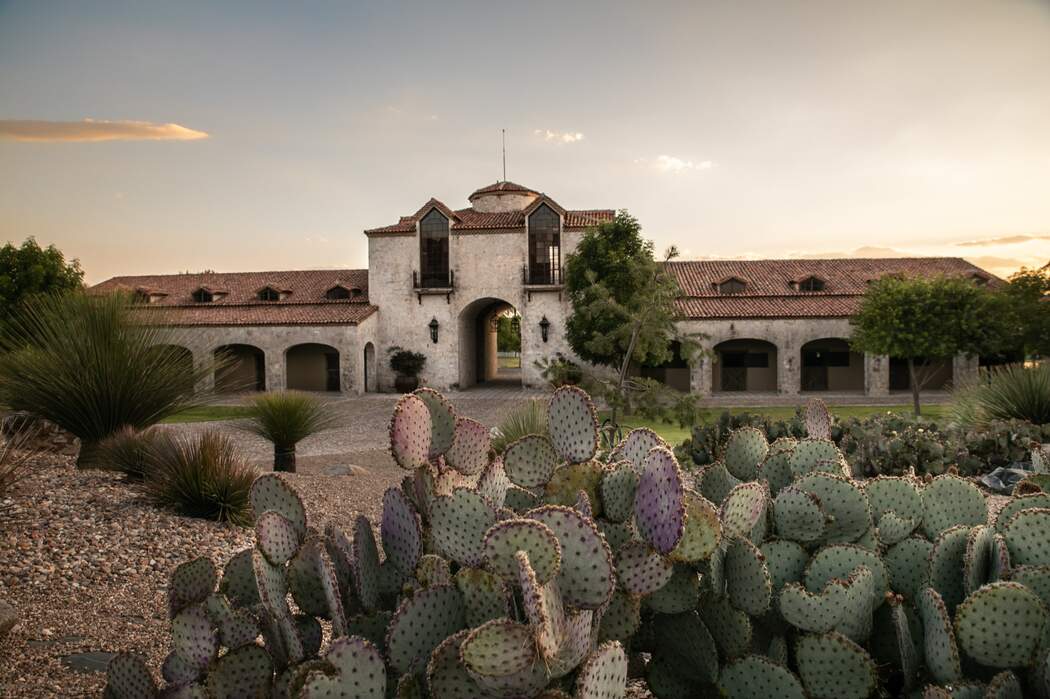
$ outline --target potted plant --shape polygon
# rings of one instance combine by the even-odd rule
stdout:
[[[396,373],[395,386],[400,393],[408,393],[417,389],[419,385],[419,375],[426,363],[426,357],[421,353],[403,349],[397,345],[388,349],[390,368]]]

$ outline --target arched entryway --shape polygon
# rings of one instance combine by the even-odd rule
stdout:
[[[327,391],[336,392],[341,390],[340,371],[340,355],[337,349],[328,345],[316,343],[304,343],[289,348],[286,352],[286,384],[288,389],[306,391]]]
[[[366,392],[373,392],[377,391],[378,381],[375,352],[375,348],[373,342],[367,342],[364,347],[363,366],[363,390]]]
[[[713,379],[713,392],[774,392],[778,391],[777,360],[777,347],[770,342],[754,339],[736,339],[723,342],[715,346],[716,361]]]
[[[153,346],[152,350],[155,354],[158,362],[168,366],[175,366],[185,391],[190,392],[194,387],[194,361],[192,351],[184,346],[167,344]]]
[[[233,393],[247,391],[266,391],[265,353],[259,347],[243,344],[232,344],[217,347],[214,354],[219,365],[215,372],[215,391],[221,393]]]
[[[459,388],[466,388],[480,384],[521,384],[520,317],[512,304],[497,298],[481,298],[467,305],[459,315]]]
[[[642,365],[636,369],[632,368],[632,372],[644,377],[654,379],[675,390],[685,393],[690,392],[690,367],[687,359],[683,355],[680,341],[672,341],[670,347],[671,355],[669,359],[660,365]]]
[[[916,371],[919,381],[921,390],[930,391],[947,390],[951,385],[953,378],[953,364],[952,360],[916,358],[915,363]],[[907,360],[903,358],[891,357],[889,371],[889,389],[893,392],[905,392],[911,390],[911,380]]]
[[[808,342],[801,347],[801,390],[817,392],[864,392],[864,355],[851,350],[848,340],[840,338],[825,338]]]

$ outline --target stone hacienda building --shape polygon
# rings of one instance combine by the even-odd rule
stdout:
[[[202,362],[218,351],[234,358],[232,365],[214,379],[218,391],[251,386],[259,390],[288,388],[355,393],[392,390],[394,378],[386,363],[386,350],[395,345],[425,353],[428,361],[422,375],[425,384],[442,389],[468,387],[501,379],[496,360],[496,317],[515,310],[520,316],[522,384],[542,385],[537,359],[572,353],[564,338],[565,320],[571,309],[562,286],[562,265],[586,229],[614,217],[614,210],[567,210],[547,195],[504,180],[470,194],[470,206],[456,211],[434,198],[392,225],[367,230],[369,269],[161,275],[115,277],[94,288],[99,291],[132,291],[149,321],[181,328],[186,361]],[[700,334],[709,352],[689,366],[684,358],[641,370],[679,389],[704,394],[736,392],[793,394],[824,391],[882,396],[908,387],[903,363],[888,357],[862,355],[849,350],[850,323],[868,283],[884,275],[962,275],[983,284],[996,280],[992,275],[958,258],[899,258],[731,261],[676,261],[669,264],[684,293],[678,301],[681,331]],[[977,358],[959,357],[941,367],[929,388],[939,388],[976,370]]]

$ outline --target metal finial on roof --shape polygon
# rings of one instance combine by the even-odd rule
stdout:
[[[502,141],[502,162],[503,166],[502,170],[503,174],[502,181],[505,182],[507,181],[506,170],[506,149],[505,128],[501,129]]]

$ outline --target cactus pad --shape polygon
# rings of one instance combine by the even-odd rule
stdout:
[[[1016,675],[1012,672],[1008,671],[1003,671],[992,678],[984,691],[982,699],[1023,699],[1024,696],[1022,686]]]
[[[923,488],[922,493],[924,511],[923,518],[923,527],[928,538],[934,539],[943,531],[959,524],[970,526],[987,524],[987,509],[983,495],[973,484],[962,478],[949,474],[945,474],[937,477]]]
[[[422,552],[422,526],[419,516],[410,501],[399,488],[391,487],[383,495],[383,510],[380,530],[383,546],[387,559],[407,576],[414,572]]]
[[[439,552],[459,564],[478,568],[482,562],[482,539],[485,533],[497,520],[497,514],[494,508],[481,496],[474,491],[464,488],[456,488],[451,495],[438,497],[432,505],[431,518],[431,535],[433,543]]]
[[[598,497],[598,490],[605,474],[604,466],[596,461],[566,464],[556,469],[550,480],[543,488],[545,504],[575,506],[580,491],[587,493],[589,501],[595,505],[595,509],[601,514],[600,501]]]
[[[618,589],[614,594],[601,618],[598,641],[615,640],[627,640],[636,633],[641,623],[640,610],[640,598],[635,595],[630,595]]]
[[[1018,512],[1025,509],[1042,508],[1050,508],[1050,493],[1039,492],[1031,494],[1014,497],[1009,500],[1004,507],[1000,510],[995,523],[996,530],[1001,533],[1005,530],[1006,525],[1012,516]]]
[[[912,536],[892,546],[886,551],[884,559],[889,575],[891,588],[909,600],[914,601],[922,588],[927,587],[927,562],[933,547],[932,543],[921,537]]]
[[[699,577],[693,568],[684,564],[676,564],[674,568],[670,580],[661,588],[644,598],[645,603],[651,610],[666,614],[675,614],[690,610],[695,608],[699,591]]]
[[[300,540],[304,539],[307,533],[307,520],[305,508],[299,495],[282,477],[273,473],[260,475],[252,484],[250,491],[250,497],[254,514],[258,517],[267,511],[275,511],[285,517],[292,525]]]
[[[259,549],[273,565],[282,565],[288,562],[299,548],[300,539],[292,523],[277,511],[266,511],[257,517],[255,523],[256,543]]]
[[[615,573],[613,568],[611,551],[592,520],[586,518],[572,508],[551,505],[535,509],[527,513],[527,517],[542,522],[554,532],[562,547],[562,559],[558,582],[566,603],[582,609],[595,609],[603,605],[612,594],[615,584]]]
[[[502,458],[496,457],[486,466],[478,480],[476,491],[498,509],[505,506],[507,490],[512,485],[506,474]]]
[[[620,585],[627,593],[639,595],[649,594],[663,587],[670,580],[673,570],[673,565],[669,560],[655,552],[647,545],[639,541],[631,541],[622,547],[616,557],[616,569]]]
[[[660,618],[655,624],[656,647],[654,655],[675,658],[678,662],[677,674],[696,684],[709,684],[717,681],[719,673],[717,646],[711,633],[696,611]]]
[[[533,630],[535,642],[540,655],[546,660],[553,658],[557,653],[565,635],[565,612],[555,579],[545,584],[539,583],[529,562],[528,552],[518,551],[514,556],[518,566],[518,583],[521,590],[525,616]]]
[[[540,435],[528,435],[518,439],[507,446],[503,455],[504,467],[511,482],[523,488],[533,488],[545,485],[550,479],[559,462],[558,456],[548,438]]]
[[[797,542],[815,542],[823,536],[826,528],[827,515],[821,506],[820,501],[815,495],[794,487],[786,487],[779,492],[773,503],[773,520],[778,536]]]
[[[844,460],[837,446],[832,441],[823,439],[803,439],[796,444],[788,459],[788,465],[793,475],[797,479],[817,470],[825,463],[840,463]]]
[[[547,683],[547,676],[544,666],[539,660],[529,627],[507,619],[495,619],[472,630],[461,644],[461,660],[470,675],[482,689],[502,697],[531,696],[539,692]]]
[[[314,595],[321,603],[321,608],[315,611],[313,615],[331,620],[333,636],[346,635],[346,623],[341,594],[334,566],[320,539],[316,537],[309,537],[289,566],[287,575],[290,589],[298,603],[299,598],[294,594],[296,589],[304,586],[307,580],[310,587],[315,590]],[[305,611],[304,605],[299,604],[300,608]]]
[[[877,530],[878,541],[882,544],[889,546],[898,543],[912,534],[919,524],[918,520],[908,517],[902,517],[894,511],[884,513],[878,521]]]
[[[429,587],[419,591],[413,597],[403,599],[388,626],[385,644],[390,667],[400,673],[417,672],[426,662],[433,650],[447,637],[465,627],[466,623],[463,599],[455,585]]]
[[[809,695],[817,699],[865,699],[874,691],[877,680],[876,665],[864,649],[841,634],[833,632],[822,635],[809,635],[800,637],[796,645],[796,657],[802,681]]]
[[[233,650],[217,660],[209,672],[208,681],[208,688],[211,696],[220,697],[249,696],[265,696],[271,688],[273,677],[273,663],[268,653],[261,646],[250,644]]]
[[[1010,580],[1022,584],[1041,598],[1050,609],[1050,566],[1045,565],[1037,566],[1017,566],[1010,571]]]
[[[428,408],[430,419],[430,444],[428,455],[432,458],[444,454],[452,447],[456,426],[456,417],[454,409],[447,399],[440,393],[431,388],[423,387],[413,392]]]
[[[801,582],[809,556],[805,549],[798,543],[784,539],[773,539],[763,543],[760,548],[769,572],[774,599],[786,583]]]
[[[733,476],[742,481],[749,481],[757,478],[759,465],[765,459],[769,449],[769,445],[763,432],[754,427],[747,426],[734,430],[731,434],[726,444],[723,455],[723,461],[727,469]]]
[[[623,545],[632,540],[640,540],[632,519],[619,523],[611,522],[607,519],[599,518],[596,523],[613,553],[617,552]]]
[[[533,519],[515,518],[497,522],[484,533],[482,543],[483,557],[489,570],[507,579],[518,579],[518,565],[514,555],[518,551],[526,551],[539,583],[544,584],[558,573],[561,563],[561,545],[552,530],[540,522]]]
[[[943,532],[936,540],[928,561],[927,579],[929,585],[937,591],[949,611],[952,612],[964,596],[963,565],[970,528],[964,525],[957,525]]]
[[[619,642],[611,641],[602,644],[584,661],[576,680],[576,699],[621,699],[625,696],[627,675],[627,657]]]
[[[825,403],[820,398],[812,398],[807,401],[804,413],[804,420],[808,437],[813,439],[824,440],[831,440],[831,416]]]
[[[234,607],[248,607],[258,603],[259,599],[252,564],[253,548],[247,548],[236,553],[226,564],[220,584],[219,589],[229,600]]]
[[[613,464],[603,475],[599,489],[605,517],[613,522],[622,522],[630,518],[633,512],[636,491],[639,480],[640,467],[635,467],[631,461],[623,460]]]
[[[865,482],[863,488],[868,498],[873,519],[877,525],[887,512],[895,512],[899,517],[912,519],[919,523],[923,516],[923,504],[921,492],[915,479],[910,477],[878,476]]]
[[[801,630],[817,633],[825,633],[833,630],[839,626],[847,610],[845,600],[847,593],[846,585],[838,579],[830,581],[819,593],[810,592],[798,583],[789,583],[780,591],[779,602],[779,609],[785,621]]]
[[[626,436],[614,449],[610,456],[610,462],[626,460],[637,474],[641,475],[646,457],[653,448],[668,448],[667,443],[655,432],[648,428],[634,428]]]
[[[358,636],[334,639],[324,659],[335,671],[331,675],[316,671],[311,672],[307,677],[301,696],[305,699],[316,699],[331,697],[338,697],[346,699],[368,699],[385,696],[387,677],[381,653],[369,640]]]
[[[431,432],[431,418],[430,411],[425,401],[416,395],[406,394],[401,397],[395,407],[389,427],[390,451],[397,464],[406,469],[414,469],[426,466],[429,462],[432,441]]]
[[[755,529],[764,526],[769,500],[769,490],[764,482],[747,482],[734,487],[722,503],[719,514],[722,525],[722,534],[725,539],[740,538],[750,538]]]
[[[758,477],[768,483],[772,494],[777,494],[783,488],[790,484],[794,477],[789,464],[790,457],[798,441],[791,438],[781,437],[772,443],[766,458],[758,468]]]
[[[111,696],[115,699],[138,699],[157,696],[157,688],[153,677],[143,659],[139,656],[122,652],[114,656],[107,665],[106,698]]]
[[[674,550],[684,533],[685,521],[684,489],[681,471],[672,453],[666,449],[658,448],[651,451],[645,460],[643,472],[639,479],[635,497],[634,508],[636,524],[641,537],[659,553],[665,555]]]
[[[1002,669],[1032,665],[1047,628],[1048,618],[1047,609],[1038,596],[1023,585],[1013,582],[995,582],[982,587],[967,598],[958,608],[955,618],[955,631],[959,643],[968,656],[985,666]]]
[[[379,566],[379,554],[371,524],[365,516],[359,515],[355,520],[353,530],[351,568],[355,595],[365,609],[370,611],[376,607],[380,593]]]
[[[731,662],[723,668],[718,682],[723,695],[728,699],[750,699],[754,697],[778,697],[782,699],[806,699],[806,693],[798,677],[785,666],[762,655],[750,655]]]
[[[1013,515],[1002,531],[1009,549],[1010,558],[1014,565],[1050,565],[1050,508],[1034,508],[1020,511]]]
[[[461,417],[457,419],[456,424],[453,444],[444,455],[446,463],[461,474],[468,475],[480,474],[488,463],[491,449],[491,438],[488,428],[476,420]]]
[[[715,462],[702,468],[696,478],[696,487],[703,496],[716,505],[720,505],[734,488],[742,483],[732,475],[721,462]]]
[[[512,485],[506,491],[504,506],[518,513],[522,513],[539,505],[540,501],[538,496],[532,492],[523,488]]]
[[[546,671],[550,678],[555,679],[562,677],[576,669],[590,651],[592,647],[592,632],[594,624],[594,612],[590,610],[574,610],[566,617],[564,627],[564,635],[557,654],[553,657],[546,661]]]
[[[673,560],[684,562],[697,562],[710,556],[721,540],[721,525],[715,505],[691,489],[684,489],[685,523],[683,534],[677,545],[670,555]]]
[[[185,607],[203,602],[215,589],[217,581],[217,572],[214,565],[208,557],[199,557],[176,566],[171,576],[168,587],[168,596],[169,618],[172,618]]]
[[[800,489],[816,496],[830,519],[823,539],[829,543],[846,543],[855,541],[867,532],[871,526],[871,519],[869,505],[866,495],[851,479],[831,474],[815,472],[801,478],[795,485]]]
[[[876,606],[882,603],[884,594],[889,590],[889,575],[886,565],[878,554],[870,550],[855,545],[842,544],[827,546],[819,550],[811,559],[804,574],[805,587],[812,592],[820,592],[828,582],[834,578],[846,580],[858,566],[866,566],[874,574],[874,586],[872,593]]]
[[[749,654],[752,643],[753,626],[750,617],[744,612],[732,606],[727,597],[716,597],[706,590],[701,597],[698,608],[700,616],[705,626],[709,631],[722,655],[726,658],[736,658]]]
[[[993,582],[991,576],[993,551],[995,546],[995,529],[990,526],[977,526],[970,530],[967,539],[963,562],[963,580],[964,594],[969,595],[988,582]]]
[[[927,587],[920,592],[915,603],[920,615],[924,632],[924,652],[926,665],[931,674],[938,682],[947,684],[962,680],[962,672],[958,650],[948,611],[940,596],[933,588]]]
[[[724,561],[727,592],[732,605],[753,616],[762,615],[770,606],[772,590],[770,575],[763,556],[758,548],[747,539],[736,539],[729,544]]]
[[[597,416],[593,403],[587,393],[577,387],[563,386],[555,391],[550,399],[548,407],[548,431],[552,445],[561,459],[570,463],[578,463],[590,460],[594,457],[598,445]]]
[[[214,659],[219,647],[218,634],[202,605],[194,605],[183,610],[172,620],[172,644],[177,655],[190,667],[203,669]]]
[[[427,685],[430,690],[431,696],[446,699],[473,699],[484,696],[481,689],[468,673],[460,658],[460,648],[470,631],[465,629],[448,637],[434,650],[429,660],[426,671]]]
[[[505,582],[495,575],[487,571],[475,568],[463,567],[454,575],[454,581],[462,596],[468,625],[473,627],[495,618],[508,617],[511,613],[512,595]]]

